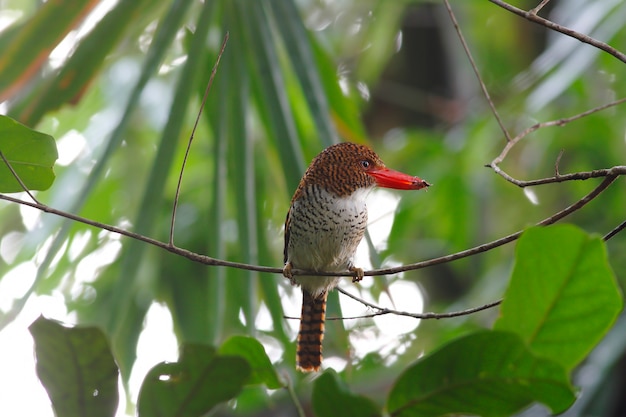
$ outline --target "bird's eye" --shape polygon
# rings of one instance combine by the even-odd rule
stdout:
[[[367,160],[362,160],[360,163],[363,169],[369,169],[371,166],[371,162]]]

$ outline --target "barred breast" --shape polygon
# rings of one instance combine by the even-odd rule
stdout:
[[[339,197],[318,186],[312,185],[302,190],[299,198],[293,202],[289,215],[288,227],[289,239],[286,250],[287,257],[293,268],[317,271],[345,271],[351,267],[356,249],[365,232],[367,224],[367,208],[365,202],[365,194],[370,189],[360,189],[347,196]],[[303,276],[294,276],[295,281],[314,296],[335,287],[339,279],[338,277]]]

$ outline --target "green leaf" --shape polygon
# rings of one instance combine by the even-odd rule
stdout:
[[[276,27],[281,33],[288,55],[304,91],[304,95],[317,128],[317,134],[324,148],[337,142],[337,134],[334,129],[330,116],[328,100],[323,91],[319,69],[316,65],[313,49],[314,39],[310,38],[305,26],[294,3],[289,1],[277,2],[268,2],[274,13]]]
[[[240,392],[250,375],[250,365],[241,357],[216,355],[215,348],[203,345],[189,344],[182,347],[182,353],[178,362],[174,363],[161,363],[152,368],[147,375],[140,390],[138,401],[138,413],[140,417],[159,416],[195,417],[203,415],[220,403],[227,401],[233,398]]]
[[[592,237],[572,225],[559,225],[545,228],[531,228],[522,235],[517,246],[516,261],[510,284],[501,307],[501,316],[495,324],[496,329],[512,331],[520,335],[534,353],[550,358],[560,363],[567,369],[571,369],[582,361],[613,324],[622,307],[622,298],[613,273],[608,263],[604,244],[600,237]]]
[[[302,148],[294,121],[293,110],[289,105],[289,101],[284,86],[284,69],[275,63],[279,61],[277,47],[272,36],[272,27],[265,13],[265,2],[240,2],[242,13],[241,23],[244,27],[244,37],[252,55],[250,63],[253,67],[253,74],[260,74],[252,79],[258,89],[256,97],[259,101],[256,106],[266,117],[269,136],[275,143],[284,171],[287,183],[290,189],[296,190],[300,176],[306,167],[302,153]]]
[[[106,338],[100,329],[93,327],[82,327],[68,328],[55,321],[46,319],[40,316],[29,328],[35,342],[35,351],[37,362],[37,373],[49,396],[57,416],[70,417],[76,416],[87,417],[107,417],[115,415],[119,400],[118,395],[118,369],[111,352]]]
[[[365,397],[351,393],[333,369],[329,369],[323,373],[320,377],[315,380],[312,396],[314,412],[317,417],[337,417],[339,409],[341,417],[359,417],[382,416],[380,409],[372,401]]]
[[[55,140],[51,136],[31,129],[6,116],[0,115],[0,150],[24,184],[30,190],[45,190],[50,187],[55,177],[53,166],[58,156]],[[10,193],[24,191],[5,162],[0,160],[0,192]]]
[[[391,416],[430,417],[453,414],[468,414],[486,417],[506,416],[516,412],[536,401],[543,403],[559,414],[572,404],[575,398],[565,370],[557,363],[548,359],[535,357],[516,334],[507,332],[483,331],[456,339],[435,352],[421,359],[400,377],[391,391],[387,406]]]
[[[262,383],[271,389],[277,389],[284,386],[270,360],[266,353],[262,344],[254,338],[245,336],[233,336],[223,343],[219,350],[220,354],[240,356],[246,359],[252,369],[248,384],[258,384]]]

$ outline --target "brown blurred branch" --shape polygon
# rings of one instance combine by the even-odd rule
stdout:
[[[566,175],[559,175],[557,169],[554,177],[547,179],[528,181],[521,181],[514,179],[501,170],[498,165],[503,162],[511,149],[520,141],[530,134],[542,128],[554,126],[563,126],[569,123],[587,116],[594,113],[613,107],[626,102],[626,97],[621,99],[593,108],[570,117],[553,120],[534,124],[523,131],[507,142],[500,154],[489,164],[486,166],[491,168],[508,181],[520,187],[543,184],[553,182],[561,182],[576,179],[585,179],[607,175],[599,172],[604,170],[591,171],[595,173],[590,176],[585,176],[586,173],[581,173]]]
[[[564,26],[558,24],[552,21],[539,16],[537,13],[545,3],[544,1],[537,7],[528,11],[523,10],[509,4],[501,0],[488,0],[492,3],[508,11],[524,18],[532,22],[571,37],[595,47],[613,56],[626,64],[626,55],[613,47],[603,42]]]

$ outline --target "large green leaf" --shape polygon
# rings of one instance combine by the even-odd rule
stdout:
[[[528,406],[535,401],[544,403],[555,413],[562,412],[572,404],[575,398],[565,370],[556,362],[535,356],[528,350],[519,336],[509,332],[483,331],[459,338],[420,360],[404,372],[391,391],[387,405],[390,415],[396,417],[431,417],[455,414],[467,414],[488,417],[508,416]]]
[[[0,150],[8,161],[13,169],[27,188],[31,190],[44,190],[50,187],[55,177],[53,166],[58,156],[55,140],[51,136],[31,129],[6,116],[0,115]],[[4,161],[0,161],[0,192],[6,193],[23,191],[22,187]]]
[[[600,237],[592,237],[572,225],[559,225],[545,228],[531,228],[524,233],[518,243],[514,271],[501,308],[501,316],[495,324],[496,329],[512,331],[520,335],[535,353],[553,359],[570,370],[581,361],[610,328],[622,308],[622,298],[613,273],[608,263],[604,244]]]
[[[245,358],[252,368],[252,373],[248,384],[255,384],[264,383],[269,389],[277,389],[284,386],[277,374],[276,370],[272,365],[268,357],[262,344],[254,338],[243,336],[233,336],[223,343],[219,350],[220,354],[241,356]]]
[[[57,416],[70,417],[110,417],[114,415],[118,405],[118,369],[105,336],[100,329],[93,327],[82,327],[68,328],[55,321],[39,317],[29,328],[35,342],[35,351],[37,362],[37,373],[48,393]]]
[[[319,378],[316,378],[313,389],[313,406],[317,417],[333,417],[339,415],[343,417],[374,417],[382,415],[381,411],[376,404],[369,399],[365,397],[351,393],[333,369],[324,372]]]
[[[205,414],[218,404],[229,400],[237,395],[243,387],[250,374],[250,367],[244,358],[235,356],[217,355],[214,348],[208,346],[191,344],[182,346],[182,353],[178,362],[174,363],[160,363],[150,370],[144,381],[139,394],[138,403],[138,413],[140,417],[160,416],[197,417]]]

